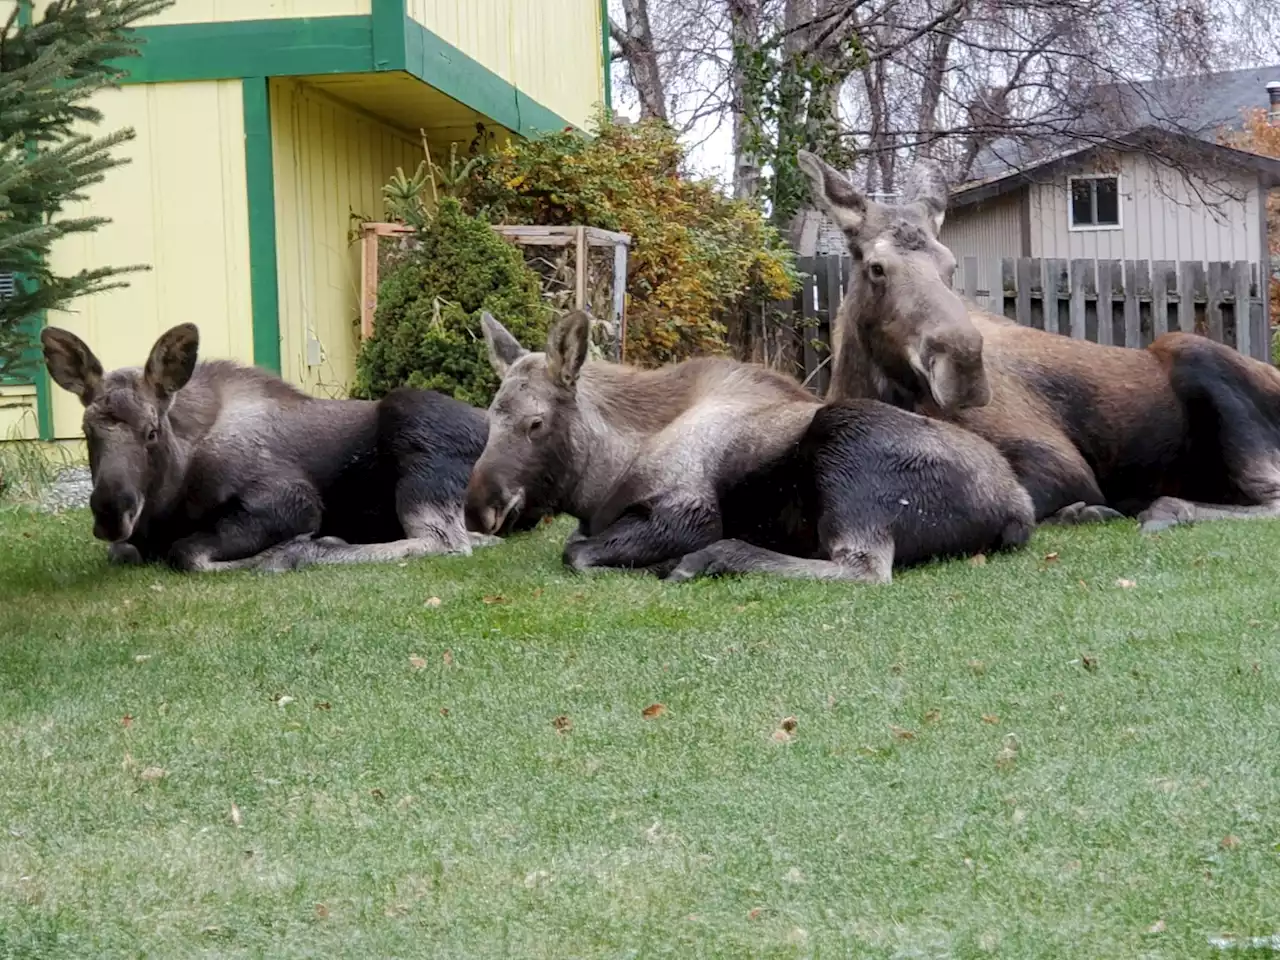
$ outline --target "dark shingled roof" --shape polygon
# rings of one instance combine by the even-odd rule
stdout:
[[[1267,82],[1280,81],[1280,64],[1190,77],[1174,77],[1132,85],[1104,84],[1091,89],[1093,103],[1073,125],[1083,133],[1107,138],[1118,137],[1144,127],[1155,127],[1212,141],[1222,128],[1240,128],[1244,110],[1268,107]],[[1087,146],[1080,138],[1062,137],[1056,143],[1047,137],[1031,143],[1010,138],[998,139],[979,153],[970,174],[970,182],[998,177],[1031,165],[1051,155]]]

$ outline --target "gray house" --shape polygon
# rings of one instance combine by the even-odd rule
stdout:
[[[1280,67],[1217,74],[1185,83],[1167,81],[1113,107],[1104,146],[1077,143],[1038,151],[1001,142],[982,152],[971,180],[955,188],[941,238],[961,261],[970,256],[984,262],[1009,257],[1150,261],[1247,262],[1269,268],[1266,202],[1269,189],[1280,184],[1280,161],[1216,144],[1220,130],[1240,127],[1244,109],[1267,108],[1280,121]]]

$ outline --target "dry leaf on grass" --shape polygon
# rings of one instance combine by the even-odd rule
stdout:
[[[654,703],[643,709],[642,713],[643,719],[654,719],[663,715],[667,709],[663,703]]]
[[[331,710],[331,704],[326,701],[315,702],[315,708],[323,711],[327,711]]]
[[[160,780],[167,776],[167,771],[157,766],[152,766],[144,769],[139,775],[141,780],[151,782]]]
[[[288,695],[281,695],[276,701],[278,706],[282,708],[287,706],[295,701],[295,697]]]
[[[454,658],[452,653],[450,650],[446,650],[443,654],[443,662],[445,666],[452,666],[454,662]]]
[[[430,608],[435,608],[441,606],[442,601],[439,597],[431,596],[424,602],[424,606]]]
[[[1116,586],[1121,588],[1128,589],[1136,587],[1136,583],[1134,580],[1123,578],[1116,579]]]
[[[230,808],[230,820],[236,828],[242,827],[243,818],[239,807],[233,802]]]
[[[780,728],[772,733],[771,738],[774,742],[783,743],[790,742],[793,738],[793,734]]]
[[[502,595],[487,595],[482,598],[482,602],[488,605],[503,604],[510,602]]]
[[[1082,666],[1088,671],[1096,671],[1098,664],[1097,658],[1083,653],[1080,660]]]
[[[554,728],[561,734],[569,732],[572,728],[572,721],[567,715],[559,715],[553,719],[552,723]]]
[[[987,668],[985,662],[979,659],[972,659],[968,661],[968,667],[971,672],[978,676],[984,675]]]
[[[1230,850],[1238,848],[1242,842],[1235,835],[1227,835],[1222,840],[1220,845],[1225,850]]]
[[[1044,556],[1044,562],[1051,563],[1059,561],[1059,552],[1050,552]]]
[[[991,714],[983,714],[981,718],[983,723],[994,725],[999,723],[1000,719],[997,715]]]
[[[916,734],[911,730],[890,724],[891,733],[896,739],[907,740],[911,740],[915,739]]]
[[[941,711],[937,709],[931,709],[924,714],[923,719],[925,723],[936,723],[940,721],[941,717]]]
[[[1004,745],[1001,750],[997,753],[996,760],[996,766],[1002,769],[1012,766],[1016,761],[1018,756],[1019,746],[1017,739],[1014,735],[1010,734],[1004,738]]]
[[[151,659],[153,655],[149,654],[139,654],[134,657],[135,662],[139,664],[145,663]]]
[[[974,555],[969,558],[969,564],[972,566],[984,566],[987,562],[987,558],[984,554],[980,553]]]
[[[1148,928],[1146,932],[1149,934],[1159,934],[1165,932],[1166,928],[1165,920],[1159,919]]]
[[[794,733],[798,725],[797,719],[793,716],[788,716],[781,721],[780,728],[784,731],[790,734]]]
[[[427,665],[427,661],[422,657],[416,654],[411,654],[408,659],[412,669],[416,671],[425,668]]]
[[[131,727],[134,719],[131,715],[126,714],[121,718],[121,722],[124,727],[127,728]]]
[[[321,920],[329,918],[329,908],[323,903],[317,903],[315,906],[315,914],[316,918]]]
[[[748,919],[753,920],[759,919],[764,913],[766,908],[762,907],[758,907],[751,909],[748,913]]]

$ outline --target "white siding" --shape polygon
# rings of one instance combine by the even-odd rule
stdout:
[[[1022,256],[1022,195],[1019,191],[963,208],[949,211],[940,233],[940,239],[952,252],[962,264],[965,257],[975,257],[984,262],[1000,258]]]
[[[1256,180],[1250,177],[1192,184],[1184,176],[1139,154],[1124,155],[1120,168],[1120,229],[1069,230],[1067,176],[1108,171],[1092,168],[1082,168],[1061,172],[1050,181],[1029,186],[1031,256],[1040,258],[1223,261],[1246,260],[1256,262],[1260,257],[1259,198]]]

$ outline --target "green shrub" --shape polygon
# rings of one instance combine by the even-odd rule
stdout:
[[[488,406],[498,382],[489,364],[479,323],[482,310],[490,311],[525,345],[535,349],[544,342],[552,312],[542,299],[537,276],[525,266],[520,251],[497,235],[486,222],[467,216],[454,198],[442,198],[436,212],[415,236],[417,244],[380,284],[373,336],[361,346],[353,395],[374,400],[399,385],[433,389],[475,406]]]

